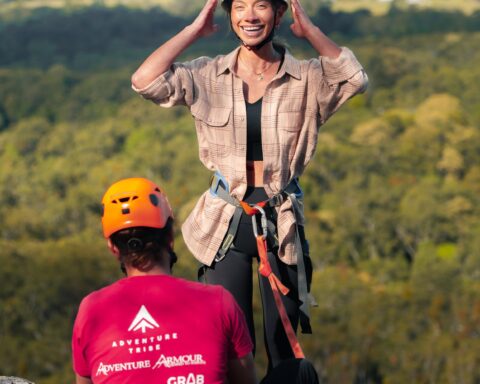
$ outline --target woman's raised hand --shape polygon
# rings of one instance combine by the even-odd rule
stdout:
[[[198,37],[206,37],[211,35],[218,30],[218,25],[214,23],[214,15],[217,4],[217,0],[207,0],[205,5],[197,17],[190,26],[194,32]]]
[[[316,28],[312,21],[307,15],[300,3],[299,0],[290,0],[291,7],[293,19],[293,23],[290,26],[292,32],[296,37],[301,38],[308,38],[309,34]]]
[[[324,56],[332,58],[336,58],[340,55],[341,51],[337,44],[328,38],[318,27],[314,25],[310,18],[308,17],[300,3],[299,0],[290,0],[293,18],[293,22],[290,27],[294,35],[299,38],[306,38],[320,56]]]

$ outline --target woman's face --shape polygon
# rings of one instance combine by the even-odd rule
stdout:
[[[274,23],[280,21],[280,15],[277,15],[277,19],[275,21],[275,11],[269,0],[233,0],[231,10],[231,23],[234,31],[244,43],[250,46],[254,46],[262,42],[269,35],[271,30],[275,27]]]

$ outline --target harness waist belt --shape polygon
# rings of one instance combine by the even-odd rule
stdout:
[[[295,251],[297,258],[298,294],[300,303],[300,322],[302,333],[312,333],[310,322],[310,304],[314,305],[314,301],[308,293],[306,273],[302,245],[298,228],[298,220],[300,212],[300,206],[298,200],[303,198],[303,193],[298,183],[298,178],[293,178],[282,191],[269,199],[259,203],[251,205],[236,198],[230,195],[228,183],[221,173],[216,171],[212,177],[210,187],[210,193],[215,197],[217,197],[236,207],[227,233],[219,249],[215,258],[216,263],[222,260],[232,245],[237,232],[241,216],[243,212],[250,215],[258,213],[257,207],[276,207],[281,205],[287,198],[291,201],[296,222]],[[267,222],[265,235],[270,235],[276,243],[278,240],[276,233],[276,223]]]

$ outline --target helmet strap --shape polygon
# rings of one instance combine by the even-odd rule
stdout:
[[[171,247],[168,251],[170,258],[170,268],[172,269],[174,264],[176,263],[178,259],[176,254]]]

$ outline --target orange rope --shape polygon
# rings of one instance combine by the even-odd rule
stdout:
[[[261,275],[268,278],[273,294],[276,306],[278,311],[288,340],[294,354],[295,358],[305,358],[304,354],[292,326],[280,294],[287,295],[289,290],[272,271],[268,258],[265,234],[256,237],[258,251],[260,260],[259,267],[259,271]],[[251,206],[247,203],[240,201],[242,207],[247,215],[252,216],[259,212],[256,208]],[[262,208],[264,207],[266,202],[261,202],[256,204],[258,206]]]
[[[246,214],[250,216],[254,215],[259,212],[256,208],[251,206],[247,203],[243,201],[240,201],[240,203],[242,207]],[[262,208],[266,205],[266,201],[261,201],[263,202],[256,203],[256,205]]]
[[[268,260],[266,242],[262,236],[257,236],[257,244],[260,260],[259,272],[264,276],[268,278],[274,297],[275,301],[284,329],[293,352],[296,358],[305,358],[304,354],[294,331],[280,295],[280,292],[284,295],[288,294],[289,290],[286,286],[284,286],[272,270]]]

